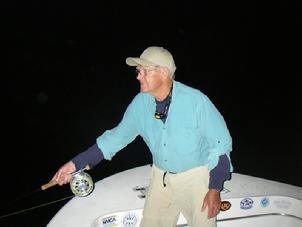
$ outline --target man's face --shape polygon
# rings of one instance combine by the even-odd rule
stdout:
[[[148,67],[139,65],[139,66],[136,67],[137,73],[137,79],[140,83],[140,92],[147,92],[151,94],[155,94],[162,84],[162,80],[160,72],[160,68],[156,67]]]

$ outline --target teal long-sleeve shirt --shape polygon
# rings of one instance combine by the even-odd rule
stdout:
[[[232,149],[232,139],[222,116],[207,96],[198,90],[173,80],[172,100],[170,105],[168,117],[164,123],[160,120],[154,118],[156,103],[154,97],[147,93],[138,93],[127,108],[121,121],[115,128],[105,131],[101,136],[97,138],[97,145],[102,151],[105,159],[110,160],[119,151],[132,141],[139,135],[142,137],[152,154],[154,164],[161,169],[165,171],[178,172],[182,172],[195,167],[207,165],[210,171],[217,165],[220,155],[226,154],[230,159],[230,153]]]

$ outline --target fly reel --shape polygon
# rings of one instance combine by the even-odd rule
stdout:
[[[85,168],[81,169],[78,171],[71,173],[72,179],[71,177],[70,186],[71,190],[75,195],[80,197],[84,197],[88,195],[92,192],[94,188],[94,184],[92,179],[89,174],[88,174],[83,170],[88,170],[92,168],[88,165]],[[45,190],[57,184],[58,183],[52,180],[48,183],[41,186],[41,190]]]
[[[72,176],[72,178],[70,182],[70,186],[71,190],[75,195],[80,197],[84,197],[88,195],[92,192],[94,188],[94,184],[92,179],[90,175],[83,171],[85,170],[83,169],[80,170],[71,174]]]

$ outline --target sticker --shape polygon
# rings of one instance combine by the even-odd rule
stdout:
[[[228,201],[222,201],[220,207],[220,211],[226,211],[230,209],[231,207],[231,203]]]
[[[274,205],[278,208],[283,209],[289,209],[291,206],[291,202],[285,199],[278,199],[274,201],[273,200]]]
[[[111,216],[109,217],[103,218],[102,222],[104,227],[112,227],[117,226],[116,216]]]
[[[253,203],[254,203],[252,199],[250,198],[243,198],[245,199],[241,200],[240,204],[240,208],[246,210],[251,209],[253,207]]]
[[[137,218],[136,214],[132,213],[128,213],[128,214],[124,216],[123,221],[123,225],[126,227],[133,227],[135,226],[137,222]]]
[[[270,203],[269,199],[266,197],[265,197],[261,199],[260,203],[261,207],[268,207]]]

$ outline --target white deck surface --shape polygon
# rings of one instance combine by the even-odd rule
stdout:
[[[147,186],[149,182],[149,175],[151,168],[148,164],[144,166],[124,171],[104,179],[96,183],[94,191],[88,197],[75,197],[65,204],[52,219],[47,226],[50,227],[62,227],[111,226],[98,224],[106,217],[114,215],[118,212],[122,215],[126,211],[133,210],[140,214],[144,203],[144,199],[138,196],[143,194],[139,191],[132,190],[136,186]],[[266,212],[271,213],[280,213],[280,209],[283,214],[289,214],[290,219],[292,215],[302,217],[302,188],[277,182],[235,173],[233,173],[231,181],[225,182],[225,189],[221,194],[222,201],[227,200],[232,202],[232,208],[226,212],[221,212],[218,216],[218,220],[230,217],[241,217],[248,214],[253,215],[258,215]],[[254,204],[252,209],[248,208],[247,210],[240,208],[241,201],[246,198],[252,198]],[[269,199],[269,208],[260,206],[261,200],[266,197]],[[223,227],[228,225],[219,225]]]

